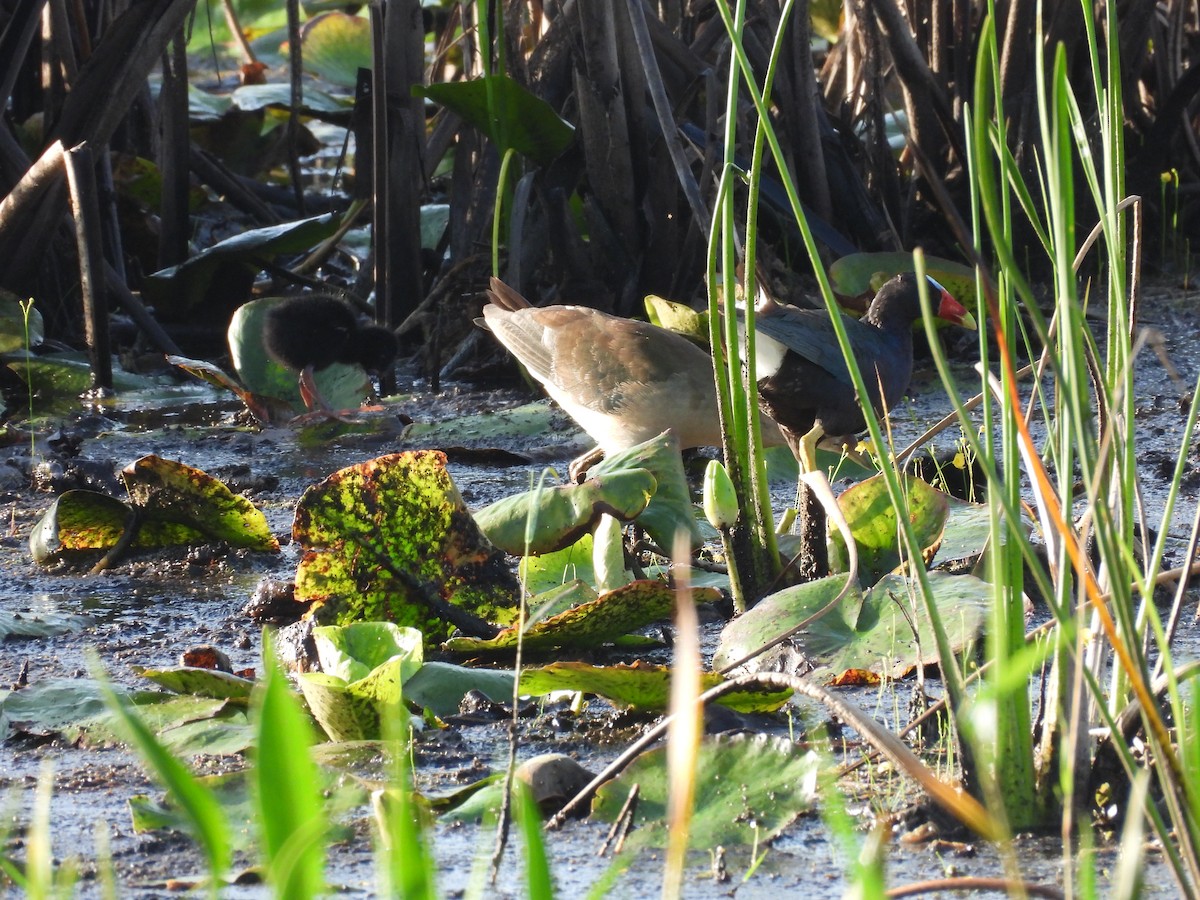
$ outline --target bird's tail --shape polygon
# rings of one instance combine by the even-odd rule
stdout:
[[[503,309],[511,312],[530,307],[532,304],[516,290],[496,277],[491,277],[487,294],[491,303]]]

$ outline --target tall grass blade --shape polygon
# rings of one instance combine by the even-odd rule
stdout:
[[[263,633],[263,683],[256,693],[253,706],[257,749],[253,773],[256,815],[269,880],[276,897],[301,900],[318,896],[324,891],[324,871],[326,827],[319,772],[309,753],[314,741],[313,731],[277,662],[269,634]]]
[[[546,847],[540,812],[531,790],[523,782],[516,782],[514,786],[516,815],[523,839],[525,860],[525,895],[532,900],[551,900],[554,896],[553,882]]]
[[[174,799],[187,821],[190,834],[201,845],[208,868],[209,896],[216,897],[227,876],[232,856],[228,821],[214,793],[196,779],[182,762],[163,746],[153,733],[127,703],[115,694],[105,677],[98,678],[105,701],[129,740],[159,781]]]

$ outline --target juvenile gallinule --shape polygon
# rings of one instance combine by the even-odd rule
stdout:
[[[785,307],[767,298],[756,308],[756,368],[761,406],[775,419],[804,471],[813,471],[815,445],[822,435],[849,435],[861,431],[866,424],[832,324],[826,312]],[[913,368],[913,325],[921,316],[917,275],[908,272],[892,278],[880,288],[862,320],[843,319],[872,407],[880,414],[893,408],[907,392]],[[800,565],[805,576],[824,575],[824,519],[819,506],[810,500],[802,508],[802,541],[814,556]],[[973,329],[976,325],[969,312],[938,284],[930,279],[931,300],[938,318]]]
[[[299,373],[301,394],[307,407],[329,411],[313,380],[313,374],[335,363],[358,364],[370,372],[378,372],[392,363],[397,351],[395,335],[385,327],[360,324],[358,315],[349,305],[331,296],[312,294],[287,299],[273,306],[266,314],[263,330],[263,344],[269,356],[283,366]]]
[[[572,306],[532,307],[521,294],[498,279],[492,277],[483,316],[486,326],[551,396],[598,444],[598,449],[574,461],[569,470],[576,480],[601,454],[621,451],[650,439],[669,428],[677,435],[681,448],[722,445],[711,356],[681,335],[645,322],[612,316],[591,308]],[[764,441],[777,445],[784,442],[773,422],[763,421]]]

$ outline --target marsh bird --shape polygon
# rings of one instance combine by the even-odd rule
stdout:
[[[494,277],[487,292],[490,303],[483,308],[483,323],[547,392],[598,444],[598,449],[574,461],[569,470],[574,481],[603,454],[618,452],[646,441],[669,429],[675,433],[682,449],[703,446],[721,446],[722,439],[711,357],[701,348],[679,334],[645,322],[613,316],[591,308],[565,305],[533,307],[520,293]],[[773,423],[763,420],[764,442],[780,445],[784,440]]]
[[[756,371],[761,406],[778,424],[804,472],[815,470],[815,444],[824,435],[850,435],[864,430],[865,420],[831,320],[824,310],[805,310],[783,305],[764,297],[756,308]],[[910,272],[895,276],[880,288],[862,319],[842,318],[873,409],[880,415],[893,408],[908,391],[913,367],[913,325],[922,317],[917,276]],[[802,523],[802,543],[816,555],[810,566],[815,570],[802,573],[813,578],[826,574],[823,512],[814,500],[804,504],[820,523]],[[936,318],[971,329],[976,325],[969,312],[932,278],[927,279]]]
[[[393,362],[397,352],[397,342],[393,333],[385,327],[360,323],[358,314],[346,303],[331,296],[311,294],[289,298],[274,305],[266,314],[263,329],[264,348],[270,357],[284,367],[299,373],[301,395],[307,408],[332,413],[314,382],[313,374],[335,363],[358,364],[369,372],[379,373]]]

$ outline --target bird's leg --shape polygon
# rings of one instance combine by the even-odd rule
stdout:
[[[801,541],[801,551],[799,563],[799,575],[803,581],[815,580],[828,574],[829,570],[825,511],[815,493],[801,480],[798,486],[799,533]],[[813,428],[796,442],[793,447],[802,474],[817,471],[816,446],[825,432],[820,424],[814,424]]]

